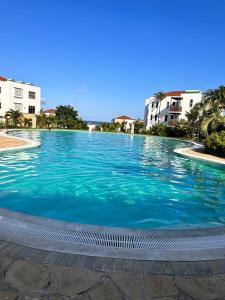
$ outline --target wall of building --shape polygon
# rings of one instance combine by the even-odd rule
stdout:
[[[145,111],[144,116],[145,128],[148,129],[157,124],[162,124],[166,126],[175,126],[171,124],[173,124],[177,121],[182,119],[186,119],[186,113],[197,103],[201,102],[202,96],[202,92],[190,92],[186,91],[182,93],[178,93],[174,96],[166,96],[161,102],[155,97],[150,97],[145,100]],[[176,107],[178,106],[180,111],[176,111],[172,112],[171,107]],[[174,106],[173,105],[173,102],[175,102]]]
[[[31,106],[35,107],[35,113],[31,113],[32,115],[41,113],[40,112],[41,98],[41,91],[40,87],[29,84],[8,80],[4,81],[0,80],[0,116],[2,118],[4,118],[6,112],[11,109],[15,110],[19,108],[20,111],[25,114],[29,114],[29,106]],[[29,92],[34,92],[35,94],[35,99],[31,99],[29,96]],[[21,91],[21,95],[18,94],[19,91]],[[16,89],[20,89],[21,90],[16,90]]]

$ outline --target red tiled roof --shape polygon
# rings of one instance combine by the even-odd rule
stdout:
[[[49,114],[53,113],[52,114],[56,113],[56,109],[49,109],[42,112],[47,113],[51,113]]]
[[[0,76],[0,81],[7,81],[7,78],[6,78],[2,76]]]
[[[125,120],[125,119],[134,120],[134,119],[128,116],[124,115],[120,116],[114,118],[116,119],[120,119]]]
[[[185,93],[185,91],[169,91],[171,92],[166,92],[165,95],[168,96],[179,96],[183,93]]]

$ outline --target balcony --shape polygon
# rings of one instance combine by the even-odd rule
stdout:
[[[168,127],[175,127],[177,121],[175,120],[170,120],[168,123]]]
[[[182,106],[178,106],[175,105],[171,106],[170,105],[169,111],[175,113],[181,113],[182,111]]]

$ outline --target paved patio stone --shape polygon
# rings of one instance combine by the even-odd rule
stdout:
[[[34,263],[30,263],[22,260],[18,260],[11,265],[9,269],[6,273],[5,279],[8,284],[13,287],[17,289],[23,289],[21,290],[32,289],[40,289],[47,285],[48,284],[48,280],[49,272],[47,267],[39,264]]]
[[[57,286],[61,294],[67,296],[74,296],[90,288],[97,283],[102,281],[101,277],[101,273],[95,271],[83,270],[74,267],[70,267],[56,266],[55,269],[55,275],[57,283]]]
[[[13,262],[13,259],[6,256],[0,256],[0,273],[4,272],[9,265]]]
[[[139,274],[130,273],[114,272],[116,273],[112,272],[108,274],[115,284],[123,291],[123,292],[128,298],[129,299],[142,299],[143,293],[141,285],[141,281],[139,277]]]
[[[9,244],[0,250],[0,300],[194,300],[225,300],[225,261],[177,262],[173,262],[143,261],[139,262],[128,259],[109,259],[98,257],[87,257],[83,255],[75,255],[44,251],[23,247],[21,252],[21,246],[13,248],[13,244]]]
[[[90,299],[97,300],[125,300],[128,298],[125,298],[123,294],[111,281],[107,280],[107,281],[99,286],[95,289],[92,289],[89,293],[91,297]]]
[[[144,284],[145,290],[148,296],[153,297],[161,297],[178,296],[178,291],[176,287],[172,277],[171,276],[163,275],[145,275],[144,278]]]
[[[221,299],[225,299],[225,275],[219,275],[215,276],[210,276],[212,277],[206,276],[202,276],[176,277],[175,280],[176,285],[179,290],[180,290],[185,294],[195,299],[202,300]]]
[[[7,290],[5,291],[0,291],[0,299],[3,300],[15,300],[17,297],[17,292],[16,292],[12,290]]]

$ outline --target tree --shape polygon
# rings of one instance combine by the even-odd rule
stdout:
[[[202,109],[202,117],[200,126],[203,133],[207,138],[208,135],[208,131],[209,127],[213,122],[214,124],[214,128],[216,124],[221,122],[223,117],[222,116],[222,112],[225,108],[225,87],[223,86],[218,87],[220,88],[215,89],[211,89],[207,91],[203,94]]]
[[[52,114],[48,116],[41,111],[40,115],[37,118],[37,124],[39,128],[45,128],[49,129],[50,128],[55,127],[57,126],[56,117],[54,114]]]
[[[75,129],[88,129],[87,123],[85,122],[80,118],[76,120],[75,123]]]
[[[189,125],[189,122],[186,120],[182,119],[178,121],[177,121],[174,128],[170,130],[173,130],[173,133],[175,137],[181,137],[179,138],[186,137],[190,137],[191,135],[191,129]]]
[[[32,119],[30,118],[25,118],[27,117],[23,118],[23,126],[26,127],[31,127],[32,125]]]
[[[200,122],[202,114],[201,110],[202,104],[200,103],[198,103],[194,105],[190,111],[186,113],[186,115],[190,129],[191,129],[191,135],[192,139],[194,139],[196,134],[200,135],[199,134],[200,130]]]
[[[22,120],[22,115],[23,117],[22,113],[17,110],[10,109],[10,110],[5,113],[6,123],[8,126],[11,122],[11,124],[13,127],[17,127],[18,123],[20,123]]]
[[[155,93],[154,95],[159,102],[159,112],[158,119],[158,123],[159,125],[160,117],[161,103],[161,102],[166,96],[166,94],[162,91]]]
[[[139,133],[143,132],[144,128],[144,122],[140,121],[141,120],[136,120],[134,123],[134,133]]]
[[[75,124],[78,119],[78,111],[75,110],[74,107],[73,107],[69,105],[61,105],[56,108],[56,115],[57,123],[58,127],[65,128],[74,128],[75,126]]]

